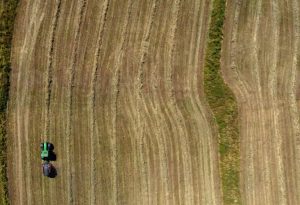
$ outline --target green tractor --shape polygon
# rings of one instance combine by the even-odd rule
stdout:
[[[41,143],[40,148],[41,146],[41,159],[47,161],[49,161],[49,159],[51,155],[54,148],[54,146],[50,143],[46,142],[42,142],[44,143]]]

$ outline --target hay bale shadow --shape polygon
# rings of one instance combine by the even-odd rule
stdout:
[[[53,166],[52,165],[52,169],[48,177],[51,178],[55,178],[57,175],[57,171],[55,167]]]

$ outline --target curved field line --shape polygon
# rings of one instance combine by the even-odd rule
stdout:
[[[278,172],[279,183],[278,185],[280,189],[279,192],[280,192],[279,201],[280,204],[287,204],[287,200],[286,191],[284,169],[282,150],[281,147],[284,145],[280,136],[279,123],[279,117],[278,119],[279,112],[278,103],[278,99],[276,91],[277,85],[277,76],[276,67],[278,63],[279,53],[279,48],[277,47],[274,51],[273,62],[271,67],[270,68],[270,78],[269,83],[271,94],[271,99],[272,105],[274,108],[273,116],[274,120],[274,130],[275,134],[274,137],[276,142],[278,142],[278,143],[275,149],[278,166]],[[273,15],[272,16],[275,22],[273,23],[274,27],[273,26],[275,35],[274,44],[277,45],[279,44],[279,31],[278,29],[280,21],[279,17],[280,15],[278,12],[278,1],[274,1],[273,5],[274,7],[272,11]]]
[[[117,104],[118,100],[120,81],[120,68],[119,66],[121,62],[121,60],[124,54],[124,51],[123,51],[126,38],[126,33],[130,17],[131,17],[131,10],[133,2],[129,0],[128,5],[126,11],[125,21],[123,25],[122,26],[122,34],[120,47],[118,49],[118,56],[113,70],[114,74],[112,81],[113,93],[113,101],[111,105],[112,115],[113,115],[112,122],[112,135],[110,140],[110,144],[112,152],[111,158],[112,168],[112,177],[113,175],[112,184],[112,199],[114,202],[114,204],[118,204],[118,196],[117,191],[118,193],[117,178],[117,146],[116,142],[117,138],[116,129],[117,131],[117,117],[116,117],[118,110]]]
[[[183,115],[178,107],[176,103],[175,95],[173,85],[173,72],[172,70],[174,58],[173,59],[174,53],[175,35],[177,28],[178,22],[177,24],[178,18],[179,10],[181,2],[182,1],[178,0],[173,3],[171,22],[170,24],[171,26],[169,36],[170,36],[168,57],[166,61],[166,72],[165,76],[166,86],[169,92],[166,98],[170,100],[171,104],[170,107],[167,103],[162,96],[162,102],[166,102],[165,103],[169,109],[166,112],[170,120],[172,120],[172,124],[176,126],[175,134],[177,130],[180,136],[179,141],[180,150],[182,150],[182,161],[184,173],[184,180],[183,184],[184,190],[183,194],[184,198],[182,199],[185,203],[190,204],[194,204],[193,197],[194,193],[192,184],[192,165],[189,147],[188,142],[187,134],[186,132],[187,128],[183,122],[184,120]],[[172,114],[177,116],[180,120],[174,120],[174,117],[171,117]]]
[[[192,191],[192,189],[187,192],[195,198],[189,203],[217,204],[221,204],[220,195],[220,189],[218,180],[216,177],[218,174],[217,155],[216,142],[213,144],[213,136],[210,130],[210,126],[207,121],[209,121],[203,104],[200,100],[198,95],[204,92],[198,86],[202,79],[197,79],[202,76],[200,71],[204,64],[199,62],[203,61],[203,55],[204,49],[199,46],[205,45],[205,40],[207,36],[207,31],[208,23],[207,14],[211,8],[210,4],[207,2],[197,2],[193,6],[195,14],[194,15],[191,36],[192,42],[191,40],[188,48],[190,55],[187,62],[187,76],[184,80],[184,85],[188,86],[182,88],[187,90],[184,96],[185,101],[181,102],[184,108],[180,108],[177,102],[174,107],[179,110],[178,116],[182,118],[185,112],[185,117],[191,116],[197,127],[191,129],[197,128],[197,134],[190,136],[188,135],[187,141],[190,145],[185,146],[191,146],[191,144],[196,142],[198,146],[197,155],[198,157],[197,164],[192,160],[189,166],[191,174],[190,186],[192,185],[194,189],[198,190],[198,194]],[[202,167],[201,173],[198,173],[194,167],[198,168]],[[188,129],[183,123],[179,127],[185,127],[186,131]],[[187,151],[190,158],[191,158],[191,151]],[[188,127],[190,122],[185,119]],[[197,182],[201,180],[201,184]],[[175,86],[174,81],[172,86]],[[175,58],[170,61],[173,62]],[[187,161],[184,158],[183,161]]]
[[[160,77],[159,68],[161,65],[157,64],[152,70],[150,78],[153,82],[151,84],[152,94],[154,99],[152,103],[154,103],[147,110],[152,110],[153,116],[153,122],[157,130],[154,130],[153,134],[155,135],[155,140],[157,143],[158,149],[159,171],[160,171],[159,176],[160,181],[157,182],[161,182],[157,186],[162,189],[157,191],[161,193],[157,200],[159,204],[163,202],[166,204],[170,204],[170,184],[169,177],[170,169],[168,165],[168,150],[167,148],[169,144],[167,143],[168,135],[166,121],[172,121],[175,126],[173,115],[170,116],[167,112],[163,110],[164,104],[168,110],[168,107],[162,95],[163,95],[161,91],[156,88],[160,86],[159,77]],[[167,14],[161,14],[162,18],[163,16],[162,22],[159,28],[162,28],[165,32],[168,27],[168,19]],[[157,39],[158,44],[163,44],[165,35],[168,35],[164,32],[160,32]],[[157,53],[163,52],[165,50],[159,47]],[[163,62],[165,61],[164,57],[163,59],[159,59]],[[165,71],[162,76],[165,78]],[[157,58],[154,53],[155,58],[153,59],[157,60]],[[157,116],[155,120],[154,116]],[[172,153],[172,150],[169,151]],[[171,130],[169,132],[173,132]],[[174,143],[172,141],[170,143]]]
[[[50,120],[49,116],[50,106],[51,95],[52,83],[52,78],[53,60],[54,48],[56,33],[56,31],[61,10],[61,0],[58,0],[56,4],[57,4],[56,9],[55,7],[54,17],[52,21],[51,27],[51,31],[49,40],[49,44],[48,61],[46,77],[46,84],[45,82],[46,88],[46,97],[45,101],[46,101],[45,128],[45,132],[43,138],[43,140],[47,140],[48,137],[50,140],[49,132],[49,128]]]
[[[75,35],[75,46],[74,50],[72,54],[72,63],[69,69],[69,91],[67,94],[69,100],[68,105],[68,113],[69,113],[67,121],[68,121],[66,131],[66,140],[68,144],[67,146],[66,144],[67,160],[67,166],[69,171],[68,188],[69,195],[68,196],[68,203],[71,204],[75,203],[74,198],[73,190],[74,186],[73,177],[74,171],[74,167],[71,167],[71,158],[70,149],[73,148],[73,143],[71,139],[71,132],[72,128],[71,121],[72,117],[73,91],[74,75],[74,71],[76,64],[78,55],[79,43],[81,33],[80,32],[83,20],[83,16],[86,10],[86,0],[82,0],[81,2],[80,0],[80,7],[77,15],[75,15],[79,17],[78,24]]]
[[[214,133],[210,130],[217,129],[210,125],[209,115],[208,110],[205,106],[205,102],[201,102],[199,94],[204,92],[198,88],[199,82],[203,81],[203,77],[201,78],[193,73],[198,73],[198,67],[194,66],[188,77],[190,85],[189,86],[191,89],[191,102],[195,110],[197,110],[201,114],[196,119],[199,125],[203,123],[204,129],[206,129],[209,136],[206,143],[201,143],[202,140],[198,140],[198,143],[205,149],[207,142],[208,146],[208,158],[203,159],[208,166],[208,170],[204,170],[204,174],[200,175],[201,179],[206,183],[202,187],[204,193],[205,198],[200,196],[198,200],[199,200],[203,203],[222,204],[221,197],[221,192],[220,183],[218,179],[219,170],[219,166],[217,162],[219,159],[217,150],[213,147],[218,147],[217,143],[217,139],[213,139]],[[210,4],[211,6],[205,6],[206,2],[201,2],[201,10],[200,23],[199,29],[195,33],[196,37],[196,48],[195,59],[190,58],[188,64],[191,65],[194,59],[195,62],[194,65],[199,65],[204,66],[201,64],[201,60],[204,61],[204,57],[202,59],[197,56],[203,56],[205,55],[201,54],[201,48],[200,48],[204,43],[206,46],[206,40],[201,41],[202,39],[206,39],[208,36],[208,32],[202,32],[208,29],[208,23],[205,23],[207,13],[212,10],[212,3]],[[190,49],[190,53],[194,53],[191,41]],[[209,181],[205,180],[206,175],[210,176]],[[199,131],[202,132],[202,127],[199,127]],[[197,27],[196,22],[192,27]],[[209,189],[205,188],[209,185]],[[198,155],[200,156],[204,151]],[[204,52],[203,48],[202,52]],[[199,120],[202,119],[202,121]]]
[[[144,164],[145,164],[143,159],[144,155],[143,152],[145,144],[143,143],[144,137],[143,131],[144,125],[142,126],[141,121],[142,123],[141,110],[142,104],[146,105],[145,104],[144,98],[142,97],[143,77],[143,65],[145,61],[145,59],[149,49],[149,38],[152,30],[153,24],[153,20],[156,14],[157,4],[158,0],[154,0],[152,4],[149,18],[145,33],[143,36],[142,43],[142,47],[140,55],[140,58],[138,66],[138,74],[137,81],[135,86],[136,96],[138,100],[137,101],[137,118],[138,127],[137,125],[138,132],[137,130],[138,135],[141,139],[140,140],[140,144],[138,145],[139,149],[139,154],[142,162],[139,163]],[[145,204],[151,204],[151,197],[149,197],[150,188],[150,183],[148,179],[147,181],[147,177],[146,172],[149,173],[149,166],[147,172],[144,167],[143,165],[141,168],[142,176],[143,174],[142,181],[142,189],[146,189],[146,191],[143,190],[141,191],[143,196],[142,201],[146,198],[147,198],[148,202]],[[149,155],[147,155],[148,167],[149,165]],[[145,192],[149,196],[145,197]]]
[[[106,0],[103,4],[103,8],[101,17],[100,21],[100,25],[99,32],[97,40],[97,45],[95,53],[94,62],[92,73],[92,84],[90,94],[90,108],[91,118],[90,120],[92,124],[91,125],[91,136],[90,134],[91,142],[91,162],[92,160],[91,167],[91,204],[96,204],[95,189],[96,177],[95,156],[95,145],[94,141],[95,135],[95,128],[96,124],[95,117],[95,92],[97,77],[97,71],[99,67],[98,64],[98,60],[100,55],[100,51],[102,46],[103,33],[105,26],[106,18],[109,5],[109,0]]]
[[[169,120],[171,124],[174,128],[171,129],[171,135],[174,135],[176,140],[172,140],[172,136],[164,138],[164,143],[168,148],[168,138],[171,144],[175,145],[175,149],[168,150],[171,156],[176,152],[176,157],[178,161],[178,164],[182,163],[181,167],[177,167],[178,171],[181,168],[184,173],[182,178],[179,177],[178,180],[182,180],[183,182],[178,189],[178,193],[179,203],[184,202],[188,204],[194,204],[193,199],[190,197],[194,195],[193,191],[191,176],[192,171],[191,169],[191,160],[190,153],[187,136],[187,128],[184,123],[184,119],[182,113],[178,108],[176,102],[175,96],[175,92],[173,86],[173,65],[174,57],[173,59],[175,44],[175,37],[178,25],[179,10],[182,5],[181,0],[177,0],[172,3],[171,12],[170,23],[167,23],[171,26],[167,32],[167,38],[166,42],[167,54],[166,58],[164,61],[164,72],[165,92],[166,96],[164,96],[162,92],[159,92],[158,98],[161,103],[160,108],[162,108],[165,104],[165,117]],[[166,182],[166,184],[170,190],[168,190],[167,195],[172,194],[173,197],[175,197],[175,193],[171,194],[175,186],[170,178]],[[170,167],[167,174],[171,171]],[[165,152],[168,152],[167,148]],[[171,204],[175,202],[170,202]]]
[[[256,20],[254,30],[253,42],[252,43],[254,47],[254,53],[255,59],[253,67],[256,82],[259,98],[258,102],[257,102],[260,109],[260,111],[262,107],[261,102],[262,104],[262,96],[261,85],[260,87],[261,82],[259,74],[258,55],[257,40],[257,36],[260,23],[261,13],[262,1],[260,0],[256,3],[258,4],[257,11],[256,15],[255,16]],[[254,165],[254,154],[255,150],[253,149],[253,145],[254,141],[252,138],[252,143],[250,144],[249,157],[250,163],[248,162],[249,167],[247,171],[248,177],[246,178],[250,181],[254,181],[255,172]],[[254,203],[255,199],[256,196],[250,191],[246,192],[252,194],[243,195],[249,199],[244,200],[247,201],[251,200],[253,201],[249,203]],[[262,136],[265,137],[265,134],[263,129],[262,132]],[[259,117],[259,119],[262,119],[262,113]],[[246,184],[253,185],[250,183],[244,182]],[[251,187],[250,190],[254,190],[254,187]],[[249,173],[250,171],[251,175],[249,177]]]
[[[27,203],[30,204],[32,203],[32,196],[29,187],[31,187],[32,182],[30,176],[25,177],[22,175],[25,175],[22,163],[23,162],[20,156],[22,156],[22,151],[25,146],[25,155],[27,160],[30,160],[29,142],[28,133],[28,128],[27,124],[29,120],[29,115],[28,110],[25,115],[26,118],[24,119],[21,118],[22,114],[21,113],[22,104],[24,104],[27,102],[30,104],[31,96],[28,97],[28,101],[25,100],[27,99],[26,92],[27,94],[29,89],[26,85],[24,89],[22,87],[23,92],[21,92],[21,75],[22,73],[19,69],[17,84],[17,106],[16,110],[17,116],[17,120],[18,134],[17,132],[18,149],[17,162],[18,160],[17,175],[18,181],[21,185],[20,186],[20,201],[21,205],[25,201],[23,193],[24,192],[23,188],[26,187]],[[24,56],[26,53],[24,48],[28,48],[29,52],[29,56],[31,54],[36,41],[39,28],[44,17],[42,14],[39,18],[37,17],[38,11],[37,7],[33,7],[33,16],[35,16],[34,20],[37,20],[37,25],[31,21],[29,30],[34,31],[30,39],[27,38],[29,34],[27,31],[25,38],[24,43],[21,50],[22,54],[19,59],[20,64],[19,67],[23,67],[26,63]],[[21,122],[25,128],[24,132],[25,138],[25,145],[21,145],[21,141],[22,131]],[[29,76],[28,72],[25,72],[24,75],[25,80],[25,84],[28,84]],[[25,163],[26,170],[30,171],[30,163]],[[24,184],[23,178],[26,182]],[[24,125],[22,122],[23,119]]]
[[[189,79],[187,83],[190,90],[188,94],[191,103],[193,108],[191,109],[195,111],[194,115],[197,115],[196,120],[198,125],[198,129],[202,130],[201,124],[206,120],[204,116],[203,110],[201,109],[202,105],[199,98],[199,91],[194,89],[197,89],[197,71],[199,68],[195,65],[201,65],[196,61],[204,56],[199,54],[199,47],[204,45],[203,41],[202,43],[200,38],[204,35],[207,35],[208,32],[202,32],[203,27],[207,27],[207,23],[205,21],[204,14],[204,10],[208,8],[205,5],[205,1],[200,2],[196,2],[195,9],[196,13],[200,13],[201,16],[195,15],[194,20],[193,26],[192,39],[196,39],[196,46],[193,45],[193,41],[190,42],[189,52],[192,56],[196,56],[196,58],[189,57],[188,61],[187,78],[185,79]],[[207,187],[207,192],[206,188],[203,189],[202,186],[198,186],[198,188],[204,196],[197,195],[197,203],[210,204],[216,204],[216,196],[210,196],[212,193],[213,195],[215,190]],[[199,149],[197,153],[202,162],[203,161],[209,160],[209,159],[205,159],[204,154],[204,146],[200,144],[202,140],[198,139],[196,143],[199,143]],[[207,181],[206,176],[211,175],[205,171],[207,164],[205,164],[202,171],[201,178],[204,185],[203,187],[205,187]],[[208,149],[215,150],[210,144],[205,144],[209,146]],[[208,186],[211,186],[213,181],[212,179]],[[184,105],[185,112],[189,112]],[[197,20],[197,16],[199,19],[199,26],[197,25],[198,21]],[[208,125],[205,130],[211,129]],[[193,171],[193,164],[191,164],[191,168]],[[212,192],[208,193],[209,189]],[[192,194],[196,196],[196,193]],[[208,197],[211,200],[207,200]],[[197,31],[197,26],[199,27]],[[193,55],[194,51],[196,53]],[[195,63],[192,61],[195,60]]]
[[[261,9],[262,5],[262,1],[259,1],[258,4],[257,21],[255,24],[255,30],[253,38],[254,52],[255,60],[255,64],[254,69],[255,73],[258,92],[258,98],[254,100],[256,101],[255,104],[257,104],[260,111],[258,112],[259,118],[262,122],[266,123],[267,120],[266,117],[268,115],[265,111],[264,106],[264,102],[262,82],[262,77],[260,75],[259,55],[258,40],[259,39],[258,34],[258,30],[260,26],[261,17],[262,17]],[[268,150],[262,150],[264,163],[262,166],[264,166],[265,173],[264,174],[265,183],[268,183],[263,188],[263,192],[260,193],[260,197],[265,201],[269,201],[272,197],[271,176],[270,163],[268,154]],[[273,69],[276,69],[276,64],[277,64],[276,60],[278,53],[278,48],[275,48],[274,58],[275,60],[273,66],[271,66],[270,81],[271,90],[273,85],[275,85],[276,81],[276,71]],[[277,163],[279,163],[279,167],[283,166],[281,160],[280,149],[278,145],[277,154]],[[260,127],[257,132],[261,132],[263,138],[267,138],[267,131],[264,127]],[[276,31],[276,23],[273,27],[275,34],[275,45],[278,45],[278,31]],[[280,138],[278,135],[278,131],[275,126],[275,135],[276,139],[280,144]],[[276,96],[272,96],[273,100],[273,104],[276,113],[276,101],[277,101]],[[282,196],[277,196],[280,198],[281,204],[285,204],[286,199]],[[277,115],[275,112],[274,117],[275,117],[274,122],[276,127],[277,118],[276,120]],[[261,173],[255,173],[255,169],[253,166],[253,176],[260,174]],[[281,191],[283,195],[285,189],[284,186],[280,186],[282,189]],[[252,198],[253,202],[250,203],[255,203],[257,195]],[[276,14],[274,14],[273,19],[277,20],[276,19]],[[283,168],[279,168],[279,172],[282,171]],[[251,155],[254,156],[255,154],[250,152]],[[281,178],[285,176],[281,173]],[[258,150],[251,150],[254,152]],[[254,158],[251,160],[255,160]],[[280,184],[284,185],[284,183]],[[280,180],[283,181],[283,179]]]
[[[157,4],[158,0],[154,0],[152,4],[150,15],[148,22],[149,22],[146,27],[146,30],[143,37],[142,42],[141,56],[139,61],[138,68],[138,74],[135,91],[137,92],[136,97],[137,95],[137,110],[138,134],[141,138],[141,143],[143,141],[143,129],[144,125],[142,126],[141,110],[142,104],[146,105],[144,98],[142,97],[143,77],[144,74],[143,69],[143,65],[149,49],[149,40],[150,36],[153,26],[153,20],[156,14],[157,8]],[[148,179],[147,182],[143,181],[142,184],[143,184],[142,188],[146,189],[146,191],[142,191],[142,193],[146,192],[148,196],[147,198],[148,202],[147,204],[151,204],[151,198],[149,194],[150,190],[150,183]],[[139,153],[142,159],[143,157],[143,145],[144,144],[140,143],[138,149],[139,147]],[[146,180],[148,176],[150,175],[146,176],[146,171],[144,167],[142,167],[142,171],[144,180]],[[147,165],[148,164],[149,164],[150,159],[149,158],[149,153],[147,159],[148,161]],[[149,167],[146,168],[148,168],[147,172],[149,173]],[[142,202],[144,198],[145,197],[143,197]],[[142,164],[144,164],[143,161]]]
[[[92,204],[104,203],[115,204],[217,204],[214,178],[212,174],[211,157],[212,142],[207,138],[212,136],[206,118],[205,108],[199,95],[198,84],[200,80],[194,74],[199,72],[200,63],[199,56],[203,54],[200,49],[206,30],[205,10],[209,1],[184,2],[180,0],[172,1],[164,1],[154,0],[149,2],[143,1],[139,2],[128,0],[120,6],[117,1],[103,0],[99,4],[95,1],[90,5],[91,1],[66,2],[59,0],[51,4],[53,7],[47,18],[51,15],[50,24],[45,26],[49,31],[49,36],[42,32],[46,44],[45,59],[34,63],[46,63],[43,72],[42,98],[38,100],[43,104],[41,129],[45,136],[35,136],[34,141],[52,139],[57,145],[56,150],[63,155],[57,162],[60,168],[57,179],[37,178],[41,181],[42,202],[76,204],[82,201]],[[25,101],[34,100],[34,93],[39,87],[31,91],[30,76],[33,70],[20,72],[17,97],[18,115],[15,132],[31,131],[29,121],[31,112],[22,108]],[[191,102],[191,110],[187,107],[182,108],[176,96],[175,78],[176,72],[176,53],[181,52],[180,47],[176,47],[179,40],[185,45],[186,39],[190,44],[186,45],[180,69],[188,69],[188,76],[183,76],[184,94]],[[18,181],[23,186],[16,188],[22,192],[21,202],[35,203],[34,194],[26,198],[27,193],[32,194],[35,190],[28,189],[32,185],[38,187],[35,176],[26,176],[26,173],[16,172],[20,174]],[[16,157],[19,171],[27,158],[32,160],[26,166],[31,169],[35,159],[30,153],[34,149],[28,137],[27,148],[21,148],[20,154],[27,149],[22,161]],[[179,21],[184,22],[187,17],[189,25],[188,38],[183,38]],[[24,53],[30,47],[39,46],[28,33],[25,42]],[[84,30],[89,23],[96,23],[93,35],[85,34],[91,29]],[[20,56],[24,65],[27,55],[39,58],[40,53]],[[77,139],[84,133],[80,130],[88,130],[86,138]],[[128,87],[123,88],[121,83],[129,78]],[[38,14],[31,15],[29,10],[25,10],[31,18],[39,18]],[[125,158],[121,154],[128,149],[130,153]],[[37,25],[30,25],[29,29],[34,31]],[[88,86],[87,92],[78,85]],[[108,36],[115,34],[111,31],[115,31],[119,38]],[[21,133],[18,144],[24,141]],[[36,116],[39,110],[34,112],[35,120],[40,119]],[[109,156],[97,156],[104,152]],[[140,5],[146,12],[139,11]],[[88,49],[89,43],[93,43],[92,48]],[[78,127],[78,118],[82,117]],[[72,2],[72,9],[67,8]],[[76,167],[84,167],[78,171]],[[92,35],[93,39],[85,38]],[[30,97],[24,96],[30,92]],[[135,55],[131,60],[130,54]],[[59,199],[60,196],[64,196],[63,200]],[[116,23],[115,18],[121,21]],[[23,122],[27,119],[28,125]],[[134,52],[130,53],[132,46]],[[99,96],[101,103],[97,102]],[[39,104],[34,104],[35,109]],[[104,76],[98,76],[99,72]],[[101,115],[97,113],[99,108]]]
[[[240,15],[241,9],[242,0],[236,0],[234,5],[227,5],[227,10],[233,9],[234,10],[232,18],[232,22],[231,22],[233,25],[230,31],[232,34],[230,37],[230,45],[231,49],[229,52],[225,53],[224,49],[222,49],[222,55],[232,59],[232,61],[229,66],[230,66],[232,73],[229,74],[231,75],[227,75],[226,70],[222,68],[225,67],[226,61],[227,59],[224,57],[221,60],[221,67],[223,75],[223,77],[227,83],[228,84],[232,84],[233,90],[236,90],[240,97],[242,98],[238,99],[241,102],[246,102],[246,94],[247,96],[249,89],[250,91],[249,85],[245,84],[241,78],[241,74],[239,72],[237,68],[236,57],[237,56],[236,52],[237,48],[238,32],[238,23]],[[230,83],[232,81],[236,81],[236,84]],[[227,43],[223,41],[223,44]],[[229,27],[225,27],[225,29],[228,28]],[[226,34],[225,37],[226,39]]]
[[[49,41],[49,50],[48,55],[47,70],[45,80],[46,80],[45,84],[46,94],[45,102],[46,106],[45,121],[45,131],[44,136],[41,136],[41,140],[44,141],[48,140],[51,141],[51,137],[49,134],[50,119],[49,115],[50,107],[51,94],[52,82],[53,56],[56,33],[57,26],[60,14],[61,0],[59,0],[55,9],[54,13],[54,17],[51,24],[51,31]],[[42,203],[45,204],[46,193],[45,192],[45,181],[43,178],[43,186],[41,187],[43,196],[42,199]]]
[[[298,2],[292,1],[293,6],[287,6],[288,2],[275,1],[271,2],[245,2],[238,1],[230,3],[228,14],[235,9],[236,16],[229,15],[227,26],[234,31],[225,35],[225,53],[231,47],[231,56],[225,54],[225,78],[230,79],[229,75],[235,74],[245,87],[239,89],[239,84],[230,80],[228,82],[238,97],[241,112],[242,142],[242,191],[243,203],[248,204],[299,204],[299,164],[299,147],[296,142],[300,135],[298,110],[296,103],[296,70],[299,53],[299,29]],[[249,59],[241,60],[248,55]],[[293,32],[286,32],[289,28]],[[242,89],[247,90],[243,94]],[[245,28],[241,25],[245,23]],[[270,31],[270,35],[265,34]]]

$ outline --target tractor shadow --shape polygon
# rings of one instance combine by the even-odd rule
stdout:
[[[55,152],[51,151],[52,152],[49,152],[48,160],[51,161],[56,161],[57,157]]]
[[[55,178],[57,175],[57,171],[55,167],[52,167],[51,173],[50,173],[48,177],[51,178]]]

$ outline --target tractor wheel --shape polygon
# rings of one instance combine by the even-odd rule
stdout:
[[[55,148],[54,147],[53,144],[49,143],[48,144],[48,150],[51,151]]]

